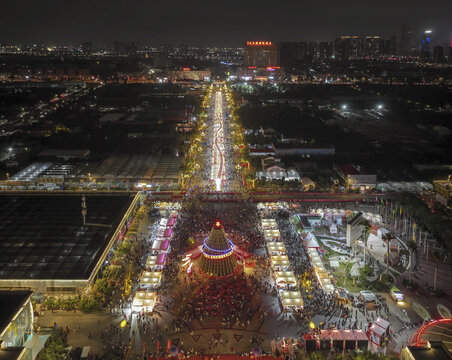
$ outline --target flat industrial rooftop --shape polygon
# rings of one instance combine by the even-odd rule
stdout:
[[[107,226],[88,225],[84,227],[81,212],[81,202],[82,194],[50,194],[10,195],[0,195],[0,279],[88,279],[97,262],[133,200],[134,196],[129,194],[106,194],[86,195],[87,213],[86,223],[95,224],[112,225]]]

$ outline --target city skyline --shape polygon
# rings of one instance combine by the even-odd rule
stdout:
[[[246,39],[265,39],[285,41],[325,41],[341,35],[377,35],[386,38],[394,35],[400,37],[401,24],[408,23],[419,38],[425,29],[432,29],[435,42],[450,44],[452,27],[449,23],[448,14],[452,13],[452,3],[436,0],[430,1],[427,13],[423,3],[414,3],[404,0],[393,3],[385,0],[375,3],[369,1],[357,3],[351,0],[339,4],[326,1],[303,4],[291,1],[279,6],[269,2],[251,3],[232,2],[215,4],[202,1],[191,3],[184,2],[151,4],[140,0],[131,5],[116,1],[98,1],[94,4],[86,1],[64,4],[51,0],[37,3],[29,2],[9,2],[3,8],[0,17],[1,43],[31,43],[40,41],[57,45],[63,45],[91,41],[95,43],[109,43],[115,40],[154,44],[169,43],[202,46],[212,45],[225,46],[241,46]]]

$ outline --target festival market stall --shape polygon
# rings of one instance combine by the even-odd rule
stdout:
[[[279,293],[282,300],[282,304],[284,308],[294,308],[302,309],[304,303],[300,291],[280,291]]]
[[[154,252],[158,254],[163,253],[169,253],[170,251],[169,240],[155,240],[153,243],[151,250]]]
[[[262,228],[263,230],[274,229],[278,229],[278,225],[277,224],[276,219],[262,219],[261,222]]]
[[[274,270],[283,268],[288,268],[290,265],[287,255],[281,255],[279,256],[270,256],[272,268],[274,269]]]
[[[277,229],[266,229],[268,230],[264,230],[264,237],[266,241],[270,240],[279,239],[280,237],[280,231]]]
[[[296,286],[297,284],[296,278],[293,272],[291,271],[277,271],[273,273],[274,275],[275,281],[278,287],[284,289],[285,289],[292,286]]]
[[[268,242],[267,244],[267,248],[270,255],[285,255],[286,253],[286,249],[284,243],[280,242]]]
[[[162,273],[163,272],[157,271],[145,271],[141,274],[140,281],[140,286],[141,288],[150,289],[156,287],[160,284]]]
[[[133,300],[132,305],[132,309],[135,311],[146,311],[144,312],[152,311],[155,304],[157,295],[155,292],[141,291],[137,291]]]

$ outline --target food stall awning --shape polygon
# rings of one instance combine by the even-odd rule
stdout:
[[[297,284],[295,274],[291,271],[280,271],[274,273],[275,275],[277,285],[282,286],[292,285],[296,285]]]
[[[280,291],[280,295],[284,306],[295,306],[302,307],[303,305],[303,300],[301,296],[301,292],[299,291]]]
[[[280,238],[272,239],[273,238],[267,239],[267,238],[265,239],[266,241],[267,246],[269,244],[280,244],[284,245],[284,244],[281,240]]]
[[[290,307],[303,307],[303,301],[300,297],[299,299],[284,299],[282,300],[283,306]]]
[[[275,219],[262,219],[261,222],[262,227],[264,230],[269,229],[277,229],[278,227],[277,223]]]
[[[156,297],[157,296],[155,292],[141,291],[137,291],[134,298],[132,305],[132,307],[137,308],[144,307],[148,308],[148,311],[152,309],[155,303]]]
[[[289,266],[289,261],[287,255],[283,255],[279,256],[272,256],[270,257],[271,259],[272,266]]]
[[[276,277],[280,278],[289,277],[295,278],[295,276],[293,272],[294,271],[278,271],[274,273]]]
[[[140,284],[145,285],[151,286],[155,286],[159,285],[160,281],[160,279],[158,278],[150,278],[144,277],[139,280]]]
[[[162,272],[160,271],[143,271],[141,275],[142,278],[146,277],[147,278],[155,278],[160,279],[162,275]]]
[[[174,216],[170,218],[167,223],[167,227],[173,227],[175,224],[176,219]]]
[[[267,244],[267,249],[268,247],[269,252],[286,252],[286,250],[285,245],[281,242],[275,243],[277,242],[271,242]]]
[[[165,251],[167,250],[169,245],[169,241],[167,240],[155,240],[152,246],[152,250],[155,251]]]
[[[164,253],[162,254],[157,255],[156,264],[157,265],[165,265],[166,258],[166,254]]]
[[[146,263],[146,267],[152,267],[156,265],[157,260],[157,256],[153,255],[149,256],[148,257]]]
[[[159,226],[164,227],[166,227],[168,222],[168,219],[166,218],[162,218],[160,221]]]
[[[167,227],[158,227],[156,234],[156,237],[158,237],[162,238],[164,235],[166,228]]]
[[[280,231],[277,229],[267,229],[269,230],[264,230],[264,236],[266,239],[271,238],[280,238]]]
[[[164,231],[164,235],[162,235],[166,238],[170,238],[172,235],[173,230],[172,228],[168,228]]]

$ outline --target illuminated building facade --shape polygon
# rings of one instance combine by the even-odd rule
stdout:
[[[421,45],[421,60],[427,62],[430,60],[430,54],[431,50],[430,49],[432,45],[432,36],[431,38],[432,31],[430,30],[426,30],[423,35]]]
[[[276,67],[280,65],[279,58],[279,44],[271,41],[246,41],[245,65],[248,66],[254,66],[258,68],[271,67]]]

